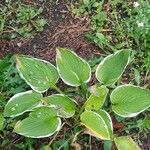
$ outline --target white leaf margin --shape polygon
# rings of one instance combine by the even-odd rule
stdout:
[[[150,92],[149,90],[139,86],[137,86],[130,84],[126,84],[118,86],[115,90],[114,89],[110,96],[110,100],[112,105],[112,96],[114,92],[120,88],[125,87],[129,87],[127,86],[143,89],[141,90],[145,90],[149,92]],[[149,105],[144,109],[141,110],[141,111],[134,113],[130,112],[126,112],[128,113],[128,115],[124,115],[120,114],[113,110],[113,112],[114,112],[118,115],[125,118],[128,117],[135,117],[136,116],[150,107],[150,105]],[[130,113],[130,114],[129,115],[129,113]]]
[[[95,114],[95,115],[101,119],[104,125],[105,130],[106,129],[108,137],[106,138],[105,138],[99,134],[97,133],[88,126],[86,124],[82,123],[82,122],[81,120],[81,125],[84,125],[89,131],[93,133],[93,135],[94,135],[99,138],[105,140],[110,140],[111,139],[108,128],[103,118],[97,113],[93,111],[86,110],[86,112],[91,112]],[[83,111],[83,113],[84,113],[84,112]],[[81,115],[82,115],[82,114],[81,113]]]
[[[110,55],[105,57],[100,63],[97,67],[96,70],[95,74],[96,78],[100,83],[105,84],[100,80],[98,78],[98,73],[99,69],[105,62],[106,61],[109,59],[110,59],[114,56],[115,56],[119,53],[123,52],[124,51],[129,51],[131,54],[131,50],[118,50],[118,51],[112,54],[110,54]],[[124,68],[122,72],[118,78],[115,79],[118,80],[122,75],[128,65],[130,61],[130,53],[128,59],[127,63]],[[112,83],[113,85],[116,81]],[[109,87],[109,84],[108,85]]]
[[[12,101],[16,98],[27,94],[31,94],[35,92],[33,90],[29,90],[29,91],[18,93],[16,94],[12,97],[10,99],[5,106],[5,107]],[[33,109],[38,107],[43,106],[42,101],[40,102],[39,100],[39,104],[31,109],[27,109],[24,111],[15,115],[12,115],[8,116],[13,118],[21,115],[23,114],[23,113],[32,111]],[[6,116],[5,115],[5,108],[4,110],[4,117],[8,117]],[[41,95],[41,98],[44,96],[40,93],[37,93]]]
[[[110,122],[110,126],[112,128],[110,128],[112,133],[111,133],[113,137],[113,125],[112,120],[109,114],[107,113],[109,112],[104,111],[106,110],[100,109],[100,111],[103,111],[107,116]],[[104,120],[104,119],[103,118],[103,120]],[[111,138],[111,137],[110,136],[110,138]]]
[[[25,137],[34,138],[43,138],[52,136],[53,134],[61,129],[61,124],[62,124],[61,120],[57,115],[58,119],[57,117],[58,123],[57,127],[55,131],[43,136],[26,136],[25,134]],[[17,126],[22,122],[20,121],[18,121],[16,124],[14,130],[16,127]],[[21,135],[24,136],[24,134],[22,133],[16,133]],[[46,107],[52,108],[53,107],[46,106]],[[45,106],[41,106],[41,107],[45,107]]]
[[[77,102],[73,99],[67,96],[64,95],[63,94],[52,94],[52,95],[48,96],[48,99],[49,97],[53,97],[53,96],[62,96],[62,97],[66,97],[71,100],[70,101],[72,101],[74,104],[77,104]],[[57,108],[56,107],[55,104],[48,104],[49,107],[52,107],[56,109],[56,111],[57,111]],[[69,118],[72,117],[75,114],[75,108],[73,112],[72,115],[65,117],[65,118]],[[57,114],[59,117],[63,117],[59,114],[59,112],[57,112]],[[64,118],[64,117],[63,118]]]
[[[38,90],[38,87],[36,87],[31,84],[30,83],[30,82],[25,79],[27,78],[25,78],[20,70],[18,65],[17,64],[16,62],[16,67],[18,71],[21,78],[35,91],[39,93],[43,93],[47,91],[49,88],[48,88],[44,90]],[[56,67],[52,64],[49,62],[45,60],[40,59],[32,57],[33,56],[20,55],[22,56],[27,58],[28,59],[36,60],[42,62],[51,66],[57,71],[55,72],[58,72]],[[59,78],[59,74],[58,76],[55,83],[57,83]],[[20,56],[18,55],[15,56],[17,61],[18,58],[16,57]]]
[[[81,85],[82,84],[72,84],[68,81],[65,80],[62,76],[60,72],[60,70],[58,66],[57,60],[58,58],[59,48],[57,48],[56,51],[56,62],[57,70],[59,74],[59,75],[63,82],[70,86],[74,86],[77,87]],[[88,62],[86,61],[82,58],[78,56],[75,52],[65,48],[66,50],[70,52],[78,58],[85,64],[88,66],[90,73],[89,72],[89,77],[86,81],[86,82],[83,83],[88,83],[91,79],[91,68]],[[79,79],[79,78],[76,73],[72,72],[75,76]]]
[[[133,143],[135,147],[136,145],[136,149],[134,150],[142,150],[140,148],[134,140],[129,136],[121,136],[121,137],[125,137],[129,139],[132,143],[132,145]],[[117,138],[119,138],[119,137],[115,137],[114,140],[116,146],[118,150],[123,150],[119,148],[121,147],[119,146],[118,145]]]

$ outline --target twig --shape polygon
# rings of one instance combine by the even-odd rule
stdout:
[[[61,130],[57,131],[55,135],[54,135],[52,139],[49,143],[49,145],[48,143],[49,147],[56,138],[60,131]],[[63,123],[60,129],[66,124],[64,123]]]

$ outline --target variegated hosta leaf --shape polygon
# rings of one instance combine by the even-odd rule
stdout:
[[[2,130],[4,121],[3,113],[1,111],[0,113],[0,130]]]
[[[115,143],[118,150],[140,150],[139,146],[135,143],[131,137],[127,136],[120,136],[122,137],[118,137],[114,138]]]
[[[112,105],[112,110],[117,114],[123,117],[133,117],[137,115],[142,112],[149,107],[150,107],[150,91],[142,88],[140,87],[135,86],[131,85],[122,85],[124,86],[120,86],[113,91],[110,97]]]
[[[52,95],[48,97],[45,97],[44,99],[48,105],[49,104],[50,106],[54,106],[54,107],[57,111],[58,112],[58,116],[65,118],[67,118],[72,117],[75,113],[75,102],[74,104],[73,100],[66,96],[59,94],[54,94],[56,95]]]
[[[98,81],[104,83],[102,84],[108,85],[106,86],[112,85],[120,78],[126,67],[129,61],[130,53],[130,51],[128,50],[120,50],[122,51],[118,51],[115,53],[106,57],[98,66],[96,70],[96,77]]]
[[[18,133],[19,134],[27,137],[36,138],[48,137],[52,135],[57,131],[60,130],[61,125],[61,121],[60,118],[57,117],[57,114],[56,109],[44,106],[43,107],[39,107],[34,109],[34,111],[30,113],[29,117],[28,117],[25,119],[16,123],[14,130],[14,132]]]
[[[38,59],[32,57],[21,55],[16,55],[16,65],[21,77],[25,80],[30,87],[34,90],[41,93],[46,91],[47,90],[51,87],[53,87],[54,86],[58,79],[58,73],[55,67],[50,63],[44,60]]]
[[[111,118],[109,114],[104,110],[101,109],[96,112],[104,119],[104,120],[107,126],[109,132],[110,138],[112,141],[113,139],[113,126]]]
[[[103,105],[105,101],[106,97],[108,93],[108,89],[105,87],[99,87],[96,85],[95,85],[91,87],[91,93],[92,93],[88,99],[86,103],[85,109],[88,110],[99,110]]]
[[[23,114],[25,112],[30,111],[34,108],[41,104],[41,99],[43,98],[41,94],[39,93],[37,93],[33,91],[29,91],[25,92],[19,93],[13,96],[8,102],[5,107],[4,114],[5,117],[13,117]]]
[[[103,110],[103,112],[101,111],[98,113],[91,111],[86,111],[82,113],[80,117],[81,123],[82,124],[88,129],[91,134],[101,139],[106,140],[111,140],[112,138],[112,121],[108,122],[108,120],[111,120],[109,115],[105,112]]]
[[[60,76],[65,83],[71,86],[80,86],[80,85],[89,81],[91,76],[91,70],[89,64],[84,60],[78,56],[73,52],[67,49],[63,48],[58,48],[57,50],[57,54],[56,58],[57,68]]]

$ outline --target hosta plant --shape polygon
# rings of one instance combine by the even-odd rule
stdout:
[[[88,88],[87,84],[91,78],[91,69],[88,63],[73,52],[64,48],[58,48],[56,58],[56,67],[47,61],[23,55],[15,55],[16,61],[16,66],[21,77],[30,86],[32,90],[14,95],[8,102],[5,107],[3,115],[4,118],[10,118],[19,119],[15,125],[12,131],[24,136],[34,138],[49,137],[60,130],[62,126],[62,120],[72,117],[75,124],[80,124],[83,128],[85,133],[86,133],[101,139],[101,140],[114,141],[118,150],[125,150],[127,145],[129,150],[135,150],[140,149],[134,141],[129,136],[123,136],[119,137],[113,134],[113,125],[110,113],[113,112],[119,116],[124,117],[134,117],[145,110],[150,106],[150,91],[140,87],[128,84],[122,85],[118,85],[118,82],[130,61],[130,50],[121,50],[106,57],[97,67],[95,75],[98,82],[94,85]],[[56,85],[59,78],[60,77],[64,83],[77,89],[80,89],[81,95],[85,100],[82,104],[77,102],[76,98],[70,97],[59,89]],[[49,89],[54,89],[60,93],[47,96],[45,96],[45,92]]]

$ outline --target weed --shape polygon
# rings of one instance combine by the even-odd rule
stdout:
[[[7,1],[5,1],[1,4],[0,5],[1,6],[0,13],[0,32],[1,38],[15,38],[18,34],[24,37],[28,37],[31,36],[32,32],[36,30],[37,32],[43,31],[43,29],[46,24],[46,20],[40,17],[41,13],[43,12],[43,8],[42,7],[38,8],[27,5],[22,4],[21,1],[18,1],[14,2],[11,0]]]
[[[150,48],[149,44],[150,24],[150,18],[149,20],[150,12],[150,8],[149,1],[144,1],[142,0],[135,2],[119,0],[114,0],[106,2],[102,1],[90,1],[86,0],[88,1],[80,1],[79,4],[80,5],[76,4],[76,11],[73,11],[76,15],[81,17],[86,15],[87,16],[88,16],[91,21],[91,25],[92,33],[87,34],[85,35],[86,39],[96,44],[104,53],[108,54],[117,50],[124,49],[132,49],[133,53],[135,53],[135,61],[133,62],[133,66],[137,66],[133,69],[135,71],[133,72],[136,77],[136,81],[139,85],[139,83],[137,75],[142,73],[145,72],[146,76],[149,74],[150,60]]]
[[[1,60],[0,61],[0,109],[4,109],[3,108],[5,105],[7,101],[6,100],[13,95],[19,92],[26,91],[24,90],[28,89],[28,86],[27,85],[20,77],[15,66],[15,62],[13,57],[7,56],[7,57]]]

